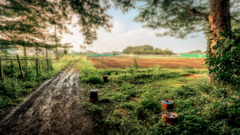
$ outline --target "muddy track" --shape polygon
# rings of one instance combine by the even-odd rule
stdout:
[[[50,79],[45,81],[32,93],[25,98],[23,102],[13,109],[8,115],[1,119],[0,124],[0,134],[11,135],[16,135],[20,134],[27,135],[38,134],[42,134],[71,135],[89,135],[93,134],[93,123],[90,117],[86,116],[82,108],[81,102],[79,100],[79,95],[85,93],[80,86],[79,78],[79,74],[75,67],[76,63],[70,70],[66,69],[58,74],[58,75]]]

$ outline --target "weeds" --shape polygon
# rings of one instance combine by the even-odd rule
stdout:
[[[16,105],[16,103],[19,103],[22,99],[17,97],[21,96],[22,97],[26,95],[31,92],[34,87],[35,87],[45,79],[50,78],[55,75],[56,75],[63,69],[67,66],[70,66],[80,59],[80,57],[65,56],[55,63],[51,64],[53,65],[52,69],[48,72],[43,72],[39,71],[39,76],[37,77],[36,73],[36,69],[35,65],[31,65],[27,67],[28,69],[28,76],[25,78],[24,82],[21,77],[20,72],[16,72],[16,70],[19,70],[17,64],[13,64],[13,66],[12,70],[15,74],[11,76],[4,76],[4,80],[0,80],[0,109],[6,106],[11,105]],[[5,75],[10,74],[10,68],[6,69],[7,65],[5,68]],[[1,111],[1,115],[3,113],[2,109]]]
[[[240,116],[239,101],[240,93],[232,87],[223,87],[207,84],[207,78],[189,78],[182,76],[186,74],[206,74],[208,70],[202,70],[182,68],[178,69],[168,69],[159,67],[155,67],[146,69],[137,69],[132,67],[128,67],[124,70],[118,69],[106,69],[106,72],[109,77],[109,82],[104,84],[100,83],[96,86],[100,89],[99,94],[100,101],[95,103],[89,107],[92,114],[97,112],[100,116],[94,118],[98,126],[96,129],[99,129],[99,134],[171,134],[185,135],[190,134],[240,134],[240,121],[239,123]],[[169,98],[174,99],[175,102],[173,111],[177,112],[179,116],[177,124],[172,127],[168,125],[164,125],[161,114],[161,100],[164,98]],[[91,78],[91,76],[97,76],[101,78],[104,72],[95,68],[94,67],[91,62],[86,60],[79,63],[78,68],[81,73],[81,80],[85,89],[88,90],[95,86],[93,82],[87,82],[85,78]],[[104,132],[100,132],[102,127],[101,123],[108,127]]]

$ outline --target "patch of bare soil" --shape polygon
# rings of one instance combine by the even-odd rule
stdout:
[[[157,66],[157,65],[166,68],[179,68],[184,67],[192,69],[192,68],[205,69],[207,68],[204,65],[203,67],[204,61],[204,59],[165,59],[164,58],[160,59],[151,59],[139,58],[138,57],[137,62],[140,68],[145,68]],[[101,61],[102,61],[105,68],[124,68],[128,66],[133,66],[134,64],[134,60],[135,59],[126,57],[127,58],[88,58],[94,65],[97,68],[102,69],[102,66]]]
[[[185,76],[183,77],[196,78],[202,78],[208,76],[205,74],[187,74],[182,76]]]
[[[79,74],[74,65],[70,70],[64,70],[58,75],[44,82],[32,93],[25,98],[25,100],[16,107],[7,115],[1,119],[0,124],[0,134],[9,135],[19,135],[21,134],[26,135],[39,134],[43,134],[50,135],[48,134],[65,135],[93,135],[93,122],[90,116],[87,116],[85,112],[82,107],[82,105],[79,100],[79,95],[81,94],[86,95],[80,85],[79,78]]]

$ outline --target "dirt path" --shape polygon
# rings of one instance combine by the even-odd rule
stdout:
[[[40,134],[73,135],[82,135],[86,134],[89,135],[93,134],[93,123],[89,117],[85,115],[85,113],[79,100],[79,95],[84,93],[83,89],[81,89],[79,79],[79,74],[74,65],[70,70],[67,69],[63,71],[58,75],[42,83],[35,91],[25,98],[25,100],[0,121],[0,134],[13,135],[23,134],[25,135]]]

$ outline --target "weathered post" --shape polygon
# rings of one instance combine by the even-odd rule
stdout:
[[[38,59],[39,71],[41,69],[40,66],[41,65],[41,61],[42,60]]]
[[[46,48],[46,56],[47,68],[48,72],[49,70],[49,65],[48,54],[48,50]]]
[[[25,77],[25,81],[28,77],[28,71],[26,71]]]
[[[11,73],[14,72],[12,71],[13,67],[12,58],[11,61]]]
[[[18,65],[19,63],[19,67],[21,74],[23,80],[24,78],[24,77],[21,65],[20,60],[18,55],[17,54]]]
[[[2,59],[0,55],[0,57],[0,78],[3,79],[3,72]]]
[[[38,77],[38,59],[36,59],[36,71]]]

